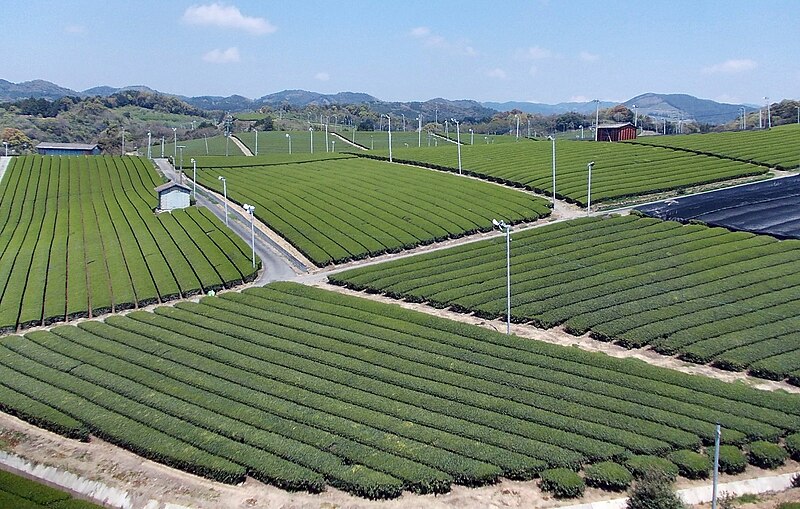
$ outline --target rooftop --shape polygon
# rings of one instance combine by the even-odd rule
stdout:
[[[169,181],[155,188],[155,191],[158,193],[173,188],[178,188],[186,191],[191,193],[191,189],[188,187],[173,181]]]

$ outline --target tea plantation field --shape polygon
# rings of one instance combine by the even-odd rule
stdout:
[[[0,470],[0,508],[9,509],[101,509],[101,506],[77,499],[72,498],[68,493],[54,489],[44,485],[10,473]]]
[[[4,410],[62,434],[84,438],[92,434],[156,461],[225,482],[239,483],[248,475],[283,488],[316,492],[330,485],[370,499],[396,497],[404,490],[425,493],[448,491],[452,484],[476,486],[495,482],[498,478],[529,479],[550,466],[579,470],[585,464],[610,460],[623,462],[635,455],[662,455],[713,443],[715,422],[723,424],[725,442],[739,447],[755,440],[775,441],[800,427],[800,396],[765,392],[585,351],[522,339],[376,302],[291,283],[275,284],[145,311],[0,339],[0,397]]]
[[[107,156],[72,158],[22,156],[13,158],[0,185],[0,331],[6,332],[22,327],[38,325],[132,308],[239,284],[254,277],[249,247],[207,210],[193,208],[157,215],[152,212],[158,202],[153,188],[163,182],[149,162],[141,158]]]
[[[665,147],[701,154],[707,154],[786,170],[800,168],[800,125],[792,124],[773,128],[769,130],[755,131],[714,133],[679,136],[657,136],[638,138],[634,143]]]
[[[511,266],[512,278],[512,320],[549,328],[560,324],[578,335],[589,331],[598,339],[615,341],[627,347],[653,346],[657,352],[733,370],[746,370],[757,376],[800,383],[800,318],[796,312],[800,303],[800,240],[779,241],[772,237],[633,216],[607,218],[585,218],[513,234]],[[393,297],[424,302],[492,318],[505,316],[506,298],[505,238],[501,237],[437,252],[330,275],[330,281],[356,289],[385,293]]]
[[[314,153],[326,159],[294,164],[251,166],[237,166],[247,162],[238,157],[231,167],[218,167],[225,159],[199,159],[198,182],[220,193],[224,190],[218,176],[226,177],[228,197],[236,202],[254,204],[257,218],[276,231],[316,264],[322,266],[415,247],[421,245],[492,229],[492,218],[502,218],[512,222],[533,221],[550,213],[549,203],[529,194],[472,179],[467,179],[419,168],[412,168],[360,158],[336,158]]]
[[[742,177],[765,174],[768,168],[751,164],[657,147],[628,144],[569,141],[557,140],[557,178],[556,193],[559,198],[586,206],[588,191],[588,177],[587,164],[592,161],[596,162],[592,175],[592,203],[614,200]],[[552,147],[549,141],[521,140],[515,143],[479,144],[462,146],[462,165],[464,173],[529,189],[548,195],[552,194]],[[448,171],[458,171],[457,145],[445,142],[436,148],[396,147],[393,151],[393,161],[423,165]],[[388,151],[374,152],[382,158],[388,157]]]

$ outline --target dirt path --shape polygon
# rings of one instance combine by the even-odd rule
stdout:
[[[239,139],[235,135],[231,135],[230,137],[232,141],[236,144],[245,156],[254,156],[254,155],[250,149]]]
[[[2,179],[7,168],[11,161],[11,156],[0,156],[0,182],[2,182]]]

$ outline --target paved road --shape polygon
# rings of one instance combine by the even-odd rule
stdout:
[[[262,261],[263,269],[253,284],[263,285],[269,282],[294,279],[298,274],[306,273],[309,268],[286,251],[260,230],[255,229],[256,253]],[[233,207],[229,207],[229,227],[249,245],[251,238],[250,220]],[[224,204],[211,193],[199,185],[197,191],[197,205],[206,207],[224,222],[225,220]],[[177,181],[177,173],[167,159],[154,159],[158,167],[168,178]],[[185,184],[191,187],[191,180],[187,180]]]

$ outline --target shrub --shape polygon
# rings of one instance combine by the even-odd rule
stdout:
[[[628,468],[635,478],[642,478],[648,470],[655,470],[664,474],[669,480],[674,481],[678,475],[678,469],[676,465],[667,459],[655,456],[645,455],[633,456],[624,464]]]
[[[689,479],[704,479],[708,477],[711,469],[711,462],[707,456],[690,450],[681,450],[671,453],[667,458],[676,465],[680,474]]]
[[[656,469],[647,469],[641,478],[636,481],[630,491],[626,509],[684,509],[685,507],[683,503],[673,489],[672,481],[663,471]]]
[[[623,491],[629,487],[633,479],[632,474],[623,466],[613,462],[601,462],[590,466],[585,469],[585,481],[587,485],[611,491]]]
[[[784,464],[788,455],[785,449],[774,443],[763,441],[757,441],[750,444],[749,457],[750,463],[761,468],[774,469]]]
[[[566,468],[557,468],[543,471],[541,474],[540,488],[544,491],[551,492],[558,498],[576,498],[582,496],[585,488],[585,484],[582,478],[575,472]]]
[[[800,503],[796,502],[786,502],[779,504],[776,509],[800,509]]]
[[[800,433],[796,433],[790,435],[786,437],[785,441],[785,445],[792,458],[800,462]]]
[[[738,474],[744,472],[747,465],[747,459],[743,453],[738,447],[730,445],[721,445],[719,451],[719,471],[728,474]],[[710,447],[707,451],[708,455],[712,462],[713,462],[714,449]]]

